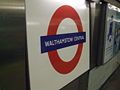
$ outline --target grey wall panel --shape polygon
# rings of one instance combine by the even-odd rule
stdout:
[[[25,33],[26,28],[25,25],[25,21],[24,4],[24,0],[0,0],[0,90],[26,90],[25,73],[25,36],[26,38]]]

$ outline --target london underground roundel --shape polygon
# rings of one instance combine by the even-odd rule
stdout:
[[[86,3],[86,0],[26,0],[26,8],[27,36],[27,38],[28,60],[30,85],[31,90],[40,90],[38,89],[45,90],[59,90],[71,82],[84,73],[89,70],[90,63],[89,60],[90,53],[89,51],[90,47],[89,28],[90,23],[89,22],[89,10],[88,3]],[[74,47],[73,45],[75,45],[75,49]]]
[[[58,28],[61,22],[62,21],[67,18],[68,18],[72,19],[75,23],[78,30],[78,32],[83,32],[82,26],[80,18],[78,14],[75,10],[75,9],[70,6],[66,5],[64,5],[57,9],[53,15],[49,24],[48,31],[48,36],[51,35],[56,35],[57,33]],[[50,61],[52,65],[56,71],[62,74],[67,74],[71,72],[75,68],[79,61],[81,56],[83,45],[83,43],[79,43],[81,44],[78,44],[77,50],[73,58],[67,62],[66,62],[60,58],[60,56],[58,54],[57,50],[49,51],[48,54]]]

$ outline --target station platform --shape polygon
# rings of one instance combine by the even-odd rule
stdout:
[[[111,76],[106,82],[99,90],[120,90],[120,65],[119,67]]]

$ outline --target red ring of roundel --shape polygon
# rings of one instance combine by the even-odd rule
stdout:
[[[80,18],[78,14],[75,10],[75,9],[70,6],[66,5],[62,6],[55,11],[54,15],[53,15],[49,24],[48,31],[48,35],[56,35],[57,33],[58,26],[60,25],[61,21],[67,18],[68,18],[72,19],[75,23],[77,27],[78,31],[79,32],[83,32],[82,24]],[[74,69],[78,63],[80,59],[82,51],[83,45],[83,43],[79,44],[78,45],[77,50],[75,56],[72,58],[73,59],[67,62],[63,61],[59,56],[57,50],[52,51],[48,52],[48,54],[50,61],[52,65],[56,71],[62,74],[67,74],[74,70]]]

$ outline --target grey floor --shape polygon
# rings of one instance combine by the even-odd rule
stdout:
[[[114,74],[113,72],[113,74],[107,81],[103,86],[104,87],[102,87],[98,90],[120,90],[120,66],[115,72]]]

